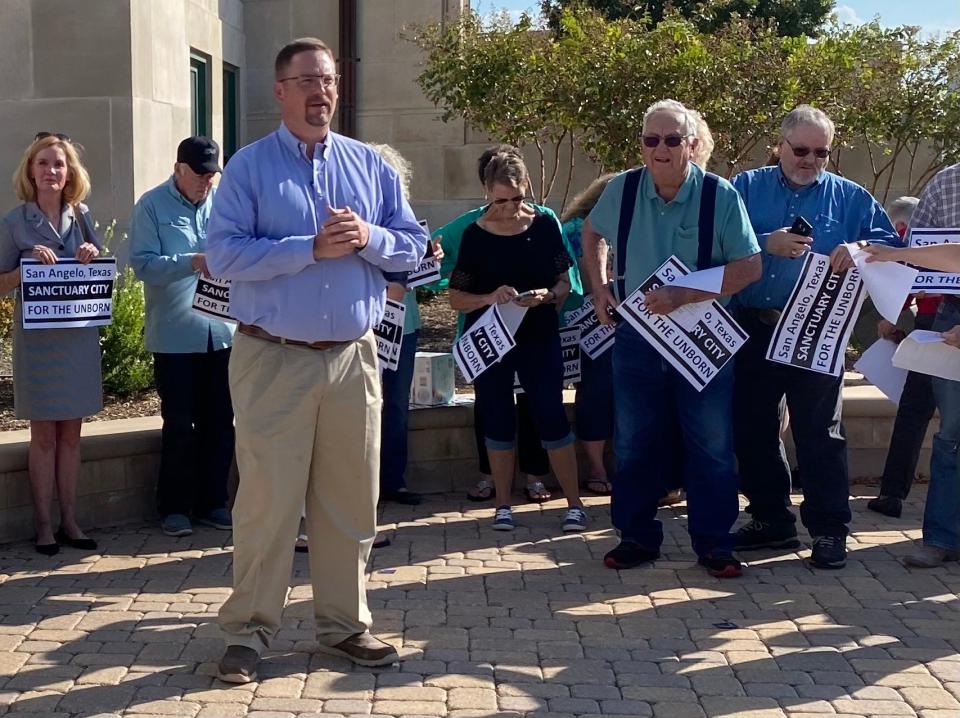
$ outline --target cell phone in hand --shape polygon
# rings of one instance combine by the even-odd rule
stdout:
[[[811,235],[813,227],[803,216],[798,216],[795,220],[789,231],[790,233],[808,237]]]

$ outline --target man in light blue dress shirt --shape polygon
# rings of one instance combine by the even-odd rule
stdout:
[[[239,324],[230,364],[230,383],[236,417],[237,455],[241,479],[234,507],[234,590],[219,612],[228,648],[218,668],[221,679],[242,684],[255,680],[258,659],[280,627],[301,511],[305,502],[314,608],[319,649],[364,666],[385,665],[399,660],[396,649],[370,635],[371,617],[366,601],[364,570],[376,532],[380,439],[381,392],[373,329],[383,317],[387,273],[412,271],[425,253],[427,238],[404,197],[396,172],[369,146],[329,131],[338,96],[336,67],[331,49],[317,38],[303,38],[286,45],[276,57],[274,91],[283,119],[278,130],[234,154],[222,177],[211,216],[207,261],[212,275],[232,280],[231,309]]]
[[[231,528],[227,484],[234,451],[233,417],[228,382],[228,367],[233,330],[230,324],[192,310],[198,274],[206,273],[205,254],[207,226],[214,195],[213,179],[219,171],[219,146],[207,137],[189,137],[179,144],[174,173],[166,182],[142,195],[135,208],[131,228],[130,262],[133,270],[146,286],[145,346],[154,354],[155,383],[160,397],[163,422],[161,459],[157,495],[162,531],[174,537],[192,534],[191,513],[203,524],[226,530]]]
[[[813,540],[811,563],[818,568],[836,569],[846,565],[845,541],[850,519],[846,445],[841,420],[843,378],[767,361],[765,356],[777,321],[800,275],[805,254],[810,251],[830,256],[832,269],[841,273],[854,265],[844,244],[862,240],[899,243],[896,233],[884,210],[867,191],[853,182],[826,171],[835,127],[822,111],[803,105],[789,113],[782,123],[778,164],[740,173],[732,182],[743,198],[762,251],[763,273],[760,280],[741,291],[735,298],[738,321],[751,337],[737,355],[734,401],[734,429],[741,483],[753,520],[736,531],[737,551],[765,548],[793,550],[799,546],[794,516],[790,510],[790,473],[780,436],[780,403],[786,397],[805,497],[800,509],[801,517]],[[789,229],[801,215],[814,227],[809,237],[791,233]]]

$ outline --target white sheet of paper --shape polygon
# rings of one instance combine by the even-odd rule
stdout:
[[[915,330],[910,333],[909,338],[914,342],[923,344],[944,342],[943,335],[939,332],[927,330]]]
[[[914,337],[922,330],[915,330],[900,343],[893,358],[893,365],[900,368],[946,379],[960,382],[960,350],[943,342],[942,338],[937,341],[932,341],[928,336],[921,336],[919,341]],[[922,332],[923,335],[938,334],[935,332]]]
[[[513,302],[509,302],[504,304],[495,305],[505,326],[509,329],[511,336],[515,334],[521,323],[528,309]]]
[[[881,262],[867,263],[866,259],[869,255],[855,244],[845,244],[861,274],[862,279],[867,291],[879,313],[891,323],[896,323],[910,294],[920,270],[895,262]]]
[[[716,294],[721,294],[725,267],[723,265],[693,272],[678,277],[669,285],[673,286],[693,289]]]
[[[896,404],[900,401],[907,375],[907,370],[893,365],[892,361],[897,348],[897,344],[889,340],[882,339],[875,342],[867,349],[856,363],[853,368],[862,373],[864,377]]]

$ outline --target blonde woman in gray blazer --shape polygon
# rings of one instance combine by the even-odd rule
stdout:
[[[80,466],[80,434],[82,417],[99,412],[103,406],[98,331],[96,327],[23,331],[21,305],[18,291],[14,319],[14,398],[16,417],[30,420],[29,476],[33,495],[37,551],[45,555],[56,555],[61,544],[88,550],[96,549],[97,543],[85,536],[75,520],[76,490]],[[16,194],[23,203],[0,219],[0,292],[8,293],[20,286],[20,258],[31,258],[51,265],[64,258],[74,258],[85,264],[99,255],[102,245],[82,200],[90,193],[90,179],[72,142],[65,136],[41,132],[27,149],[13,178]],[[54,532],[51,513],[55,485],[61,514],[59,528]]]

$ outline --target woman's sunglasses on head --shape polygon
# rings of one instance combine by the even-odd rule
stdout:
[[[34,141],[38,141],[44,139],[48,137],[54,137],[62,141],[69,142],[73,143],[71,139],[68,135],[61,133],[54,133],[45,131],[41,131],[36,134]]]

